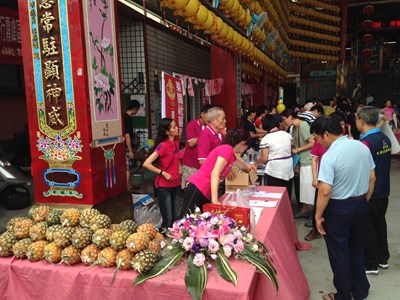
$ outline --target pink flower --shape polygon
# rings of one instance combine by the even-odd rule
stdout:
[[[109,38],[105,37],[104,36],[101,42],[101,46],[103,49],[108,47],[109,46],[111,41],[110,40]]]
[[[234,239],[235,241],[235,236],[232,234],[226,234],[219,237],[219,242],[223,245],[233,245]]]
[[[172,228],[170,228],[168,236],[169,237],[173,239],[178,240],[182,238],[183,236],[183,234],[179,226],[175,223],[174,223]]]
[[[102,89],[104,91],[108,91],[110,88],[108,77],[100,73],[96,75],[95,75],[94,79],[95,87],[98,88]]]
[[[209,242],[208,249],[210,253],[215,253],[219,250],[219,246],[218,242],[213,239],[210,239]]]
[[[232,249],[231,246],[227,245],[225,245],[224,247],[223,245],[223,250],[226,257],[228,258],[230,257],[232,253]]]
[[[204,265],[205,259],[205,258],[204,254],[200,253],[199,253],[197,254],[196,254],[193,260],[193,264],[196,266],[200,267]]]
[[[242,240],[237,240],[236,244],[234,246],[235,251],[240,253],[243,252],[244,248],[244,244],[243,244]]]
[[[210,234],[209,228],[206,223],[202,222],[197,226],[193,226],[189,231],[189,235],[194,238],[201,239],[207,238],[211,237],[211,232]]]
[[[190,251],[192,249],[194,241],[194,239],[190,237],[188,237],[183,241],[182,246],[186,251]]]

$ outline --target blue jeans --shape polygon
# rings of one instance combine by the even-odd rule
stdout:
[[[325,219],[323,226],[326,232],[325,239],[331,267],[334,275],[333,282],[337,290],[335,296],[335,300],[351,300],[353,295],[355,300],[363,299],[367,297],[370,286],[365,271],[365,243],[366,221],[368,210],[368,204],[364,196],[363,199],[353,200],[350,198],[346,200],[336,200],[330,199],[323,216]]]
[[[180,186],[171,188],[167,187],[158,187],[158,202],[163,220],[161,228],[172,227],[173,222],[177,219],[179,212],[179,200]]]

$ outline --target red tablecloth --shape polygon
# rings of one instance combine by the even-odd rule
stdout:
[[[91,299],[158,299],[191,299],[185,288],[183,278],[186,270],[184,262],[162,276],[149,280],[140,285],[132,286],[132,282],[137,273],[133,271],[119,271],[115,283],[111,286],[114,269],[102,269],[97,266],[89,269],[81,264],[72,266],[60,265],[54,265],[42,261],[38,262],[33,262],[11,258],[0,258],[0,299],[20,300],[31,299],[72,300]],[[289,199],[284,188],[267,187],[267,191],[284,193],[276,208],[265,208],[257,225],[255,236],[262,241],[270,249],[278,275],[279,290],[277,295],[271,282],[249,265],[243,262],[232,260],[231,264],[238,274],[238,283],[237,287],[219,277],[215,269],[210,271],[207,286],[202,299],[234,300],[265,299],[305,300],[310,298],[310,290],[297,256],[296,247],[298,240]]]

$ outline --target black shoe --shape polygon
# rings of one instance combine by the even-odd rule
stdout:
[[[379,273],[379,269],[376,267],[369,267],[365,269],[365,273],[368,275],[378,275]]]
[[[309,218],[310,214],[309,211],[303,212],[299,211],[301,212],[299,212],[296,214],[294,216],[295,219],[301,218],[305,218],[305,219]]]
[[[308,220],[304,225],[306,226],[304,227],[312,228],[313,226],[313,221],[312,220]]]
[[[389,267],[389,265],[387,261],[379,263],[379,268],[384,269],[388,269]]]

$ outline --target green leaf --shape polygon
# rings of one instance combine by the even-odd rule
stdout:
[[[110,45],[109,54],[111,57],[112,57],[114,53],[114,48],[111,46]]]
[[[107,69],[105,64],[101,69],[100,71],[103,75],[108,76],[108,74]]]
[[[98,105],[102,102],[101,101],[100,98],[96,98],[96,100],[95,104]]]
[[[150,271],[145,274],[137,276],[134,281],[133,284],[140,284],[144,282],[145,280],[156,277],[170,270],[170,268],[174,266],[175,264],[181,260],[184,253],[185,253],[185,249],[183,248],[179,245],[178,245],[174,247],[173,247],[167,256],[165,256],[159,261],[156,264]]]
[[[101,103],[98,104],[98,109],[101,114],[102,110],[104,110],[104,105]]]
[[[205,289],[207,281],[207,270],[205,265],[199,267],[194,265],[193,262],[195,255],[194,253],[191,253],[188,259],[187,271],[185,277],[185,282],[186,288],[192,297],[193,300],[202,300],[202,295]]]
[[[97,70],[98,66],[97,65],[97,61],[96,57],[93,57],[92,64],[92,68],[93,70]]]
[[[254,266],[262,273],[272,282],[276,289],[276,292],[278,289],[278,284],[276,276],[276,271],[269,260],[265,257],[262,256],[260,252],[253,252],[250,245],[245,244],[243,252],[239,253],[240,256]]]
[[[217,270],[221,277],[227,281],[231,281],[236,287],[237,283],[237,274],[233,268],[232,268],[228,259],[223,252],[221,250],[217,252],[218,259],[216,261],[216,266]]]

